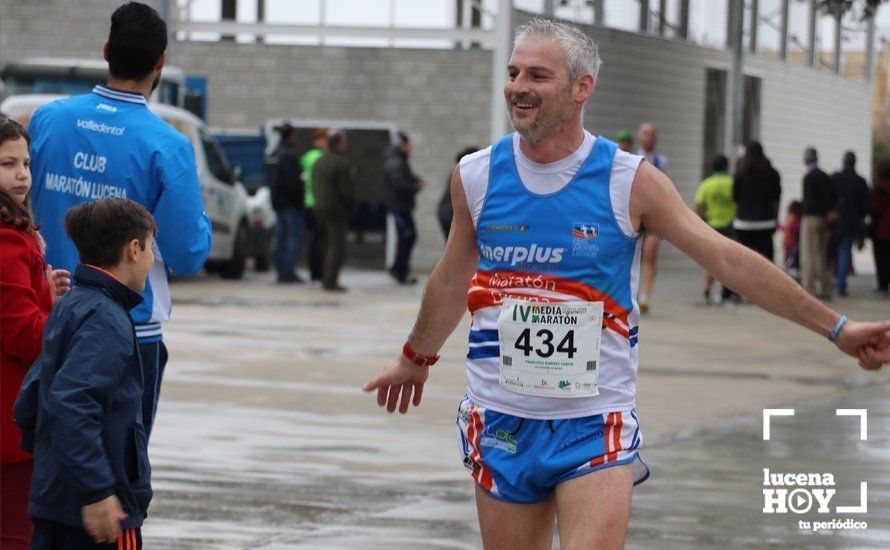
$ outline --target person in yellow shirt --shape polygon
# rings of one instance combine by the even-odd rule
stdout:
[[[726,156],[718,153],[712,163],[713,174],[702,181],[697,190],[695,197],[696,211],[709,225],[722,235],[733,238],[733,230],[732,226],[736,211],[736,205],[733,198],[733,178],[728,173],[728,160]],[[711,304],[711,288],[715,279],[710,273],[706,273],[702,298],[704,304]],[[722,290],[722,300],[726,300],[736,296],[733,292],[724,286]]]

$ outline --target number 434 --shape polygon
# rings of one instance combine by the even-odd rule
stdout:
[[[555,351],[567,354],[568,359],[572,359],[577,350],[574,344],[574,330],[569,330],[556,347],[553,344],[554,335],[552,331],[545,329],[538,330],[535,335],[540,340],[540,347],[533,347],[531,340],[531,329],[525,328],[514,343],[515,348],[522,351],[527,358],[533,350],[539,357],[544,358],[551,357]]]

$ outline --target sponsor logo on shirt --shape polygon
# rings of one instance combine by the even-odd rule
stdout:
[[[77,127],[83,129],[99,133],[117,136],[123,136],[125,132],[126,127],[110,125],[103,123],[99,123],[93,120],[87,119],[88,120],[78,119],[76,122]]]
[[[572,224],[572,255],[580,257],[594,257],[598,255],[599,251],[599,247],[594,242],[600,233],[598,223],[576,222]]]
[[[574,223],[572,231],[573,238],[582,240],[593,239],[599,237],[599,226],[595,223]]]
[[[546,247],[535,244],[531,244],[529,247],[519,246],[514,247],[510,246],[504,247],[500,246],[492,247],[484,245],[480,246],[480,255],[484,258],[489,261],[508,263],[512,266],[531,264],[557,264],[562,262],[563,256],[565,249],[561,247]]]

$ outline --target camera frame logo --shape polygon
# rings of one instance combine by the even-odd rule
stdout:
[[[768,468],[763,468],[763,514],[794,514],[800,515],[814,512],[818,514],[866,514],[868,510],[867,500],[868,490],[868,482],[860,482],[859,504],[854,506],[835,505],[832,510],[832,501],[837,494],[835,475],[829,472],[773,472]],[[854,529],[867,529],[867,522],[836,518],[825,521],[799,521],[799,529],[811,531]],[[782,416],[795,416],[795,409],[763,409],[763,441],[771,441],[772,418]],[[867,441],[867,409],[836,409],[835,417],[858,416],[860,428],[859,441]]]

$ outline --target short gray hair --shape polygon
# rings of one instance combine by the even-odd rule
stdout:
[[[564,53],[569,72],[569,76],[571,83],[584,74],[590,74],[596,77],[602,62],[599,55],[597,43],[575,26],[542,18],[535,18],[517,28],[514,37],[514,45],[517,45],[527,39],[534,38],[543,38],[557,41]]]

